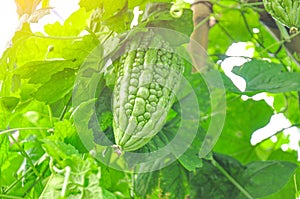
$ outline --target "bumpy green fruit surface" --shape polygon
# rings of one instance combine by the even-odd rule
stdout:
[[[162,129],[169,111],[176,98],[175,93],[178,89],[183,73],[184,67],[180,58],[172,47],[161,37],[152,31],[145,32],[138,34],[125,44],[125,53],[117,60],[118,64],[118,72],[114,90],[113,103],[113,122],[114,134],[116,143],[115,147],[122,151],[133,151],[142,147],[154,136]]]
[[[300,1],[298,0],[263,0],[264,5],[266,10],[267,11],[271,14],[274,19],[287,26],[292,30],[289,31],[293,33],[297,32],[300,27]]]

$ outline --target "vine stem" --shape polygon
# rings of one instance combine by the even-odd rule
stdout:
[[[25,178],[26,175],[28,177],[35,173],[33,171],[31,166],[22,176],[18,178],[10,185],[9,186],[9,187],[5,189],[3,193],[5,194],[10,192],[10,190],[14,188],[23,178]],[[35,167],[43,162],[47,158],[45,154],[43,156],[39,158],[39,160],[34,163],[34,165]]]
[[[25,130],[46,130],[50,128],[42,127],[25,127],[23,128],[15,128],[6,130],[0,131],[0,135],[16,131]]]
[[[20,153],[24,155],[24,156],[28,161],[28,162],[32,168],[32,169],[36,176],[40,177],[40,174],[33,163],[31,159],[27,153],[24,149],[13,136],[12,134],[9,134],[10,138],[13,140],[20,150]]]
[[[71,173],[71,169],[68,165],[65,169],[65,177],[62,188],[61,193],[61,197],[66,197],[67,188],[69,183],[70,173]]]
[[[15,199],[23,199],[23,197],[14,196],[10,195],[6,195],[0,194],[0,198],[4,198]]]
[[[300,193],[298,192],[297,181],[296,174],[294,174],[294,178],[293,181],[294,179],[295,190],[296,194],[295,195],[296,199],[298,197],[300,197]]]
[[[292,35],[288,38],[281,40],[278,42],[276,42],[268,46],[263,50],[261,51],[262,53],[267,51],[271,48],[277,45],[284,44],[286,41],[291,39],[299,35],[300,35],[300,31],[297,33]]]
[[[213,158],[211,161],[212,165],[216,167],[232,184],[237,188],[249,199],[255,199],[251,194],[238,183],[224,168]]]

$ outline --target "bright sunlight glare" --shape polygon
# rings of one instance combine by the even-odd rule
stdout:
[[[0,57],[5,49],[9,46],[9,42],[13,35],[18,25],[18,16],[16,12],[16,6],[14,2],[15,1],[0,0],[0,27],[5,27],[0,33]]]
[[[31,24],[31,28],[33,32],[43,32],[44,34],[44,25],[54,23],[57,21],[63,24],[63,23],[75,10],[79,9],[79,8],[78,4],[79,0],[67,1],[69,0],[50,0],[50,7],[54,7],[53,8],[50,12],[50,14],[45,16],[41,19],[40,19],[38,23],[33,23]]]
[[[18,28],[20,23],[18,18],[19,18],[16,12],[16,5],[14,1],[0,0],[0,26],[6,28],[0,32],[0,57],[2,54],[9,45],[12,38],[15,32]],[[53,7],[49,15],[45,16],[41,19],[40,19],[38,23],[31,23],[30,25],[33,32],[44,32],[44,25],[58,21],[62,23],[76,10],[79,8],[78,4],[79,0],[74,0],[70,1],[66,0],[50,0],[50,7]]]

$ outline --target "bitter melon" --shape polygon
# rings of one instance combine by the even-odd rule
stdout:
[[[266,10],[270,13],[272,17],[284,25],[289,27],[291,33],[296,33],[300,27],[300,1],[298,0],[263,0],[264,5]]]
[[[142,147],[154,136],[161,130],[165,122],[166,117],[171,107],[175,100],[175,93],[178,89],[184,68],[182,60],[172,47],[160,36],[149,30],[148,32],[138,33],[125,45],[126,49],[124,54],[118,58],[118,73],[114,89],[113,104],[113,126],[116,145],[113,146],[119,151],[133,151]]]

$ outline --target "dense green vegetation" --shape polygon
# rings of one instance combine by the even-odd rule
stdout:
[[[242,198],[285,199],[293,199],[300,196],[300,173],[295,144],[283,151],[283,146],[295,142],[295,135],[284,133],[286,129],[296,128],[300,125],[299,96],[300,85],[299,54],[291,52],[289,48],[285,48],[283,44],[299,36],[298,32],[292,34],[279,23],[276,29],[281,31],[282,37],[277,39],[260,20],[260,13],[265,12],[262,2],[228,0],[212,1],[212,13],[204,21],[214,18],[216,22],[210,29],[208,34],[207,63],[201,72],[192,73],[193,62],[186,49],[194,28],[193,13],[190,9],[190,4],[181,1],[157,0],[119,0],[115,1],[101,0],[79,0],[79,9],[75,11],[62,23],[58,22],[44,25],[44,32],[33,32],[31,25],[48,15],[52,5],[50,1],[17,0],[19,16],[28,15],[12,38],[11,45],[3,54],[0,60],[0,198],[82,198],[86,199],[95,198],[113,199],[120,198],[184,198],[238,199]],[[117,75],[120,70],[120,56],[124,54],[126,43],[134,44],[137,33],[149,31],[149,28],[166,40],[183,60],[184,74],[175,101],[167,115],[163,128],[145,145],[133,151],[120,153],[112,146],[115,142],[113,122],[114,114],[112,102]],[[255,145],[251,145],[251,137],[254,132],[268,124],[273,115],[282,114],[290,121],[290,126],[263,138]],[[228,62],[234,63],[234,59],[242,60],[245,64],[233,67],[232,72],[246,80],[245,90],[240,90],[224,72]],[[247,58],[244,54],[234,55],[227,52],[232,43],[245,42],[246,46],[245,50],[253,49],[253,55]],[[137,7],[141,12],[136,26],[131,26],[134,15],[133,9]],[[255,95],[262,93],[274,99],[271,105],[264,99],[256,100]]]

